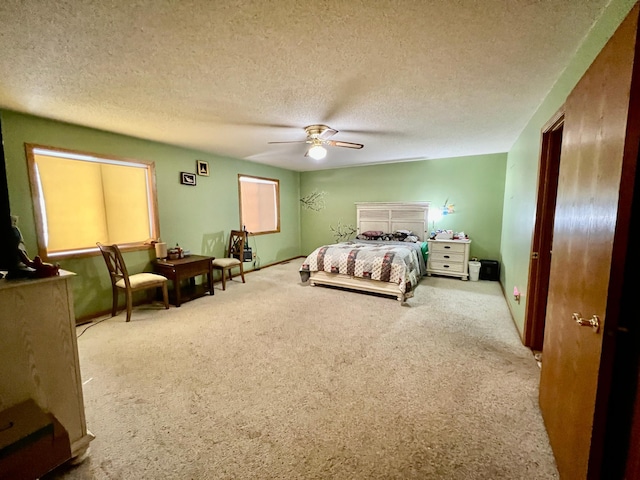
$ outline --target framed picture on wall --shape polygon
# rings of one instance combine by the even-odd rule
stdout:
[[[198,175],[205,176],[209,176],[209,167],[208,162],[205,161],[197,160],[197,171]]]
[[[184,172],[180,172],[180,183],[185,185],[194,186],[196,185],[196,175],[193,173]]]

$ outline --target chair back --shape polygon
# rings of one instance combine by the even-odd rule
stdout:
[[[230,234],[228,252],[228,257],[242,260],[243,256],[243,252],[245,243],[245,232],[240,230],[231,230]]]
[[[112,283],[114,285],[120,280],[124,280],[126,288],[130,288],[130,282],[128,272],[120,250],[116,244],[110,245],[104,245],[98,242],[97,245],[101,252],[109,271]]]

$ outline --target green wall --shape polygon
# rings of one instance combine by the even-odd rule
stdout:
[[[215,156],[202,152],[134,138],[8,111],[1,111],[11,211],[20,217],[19,223],[30,257],[37,255],[35,223],[28,176],[24,144],[30,143],[155,162],[161,239],[171,246],[177,243],[193,253],[220,256],[224,254],[229,231],[240,227],[237,179],[238,173],[280,179],[281,233],[251,237],[249,243],[257,252],[261,266],[300,256],[299,191],[299,173],[246,161]],[[84,318],[110,309],[111,295],[110,283],[106,267],[101,255],[89,258],[60,260],[60,267],[78,274],[73,283],[76,318]],[[154,250],[125,253],[125,259],[131,271],[150,271]],[[186,186],[179,183],[179,171],[195,172],[196,160],[209,161],[210,177],[197,176],[197,187]],[[251,270],[253,265],[247,262],[246,269]]]
[[[561,107],[568,95],[635,3],[635,0],[612,0],[552,89],[540,106],[508,153],[503,214],[501,264],[501,281],[516,325],[521,335],[523,334],[527,300],[526,295],[528,284],[529,266],[535,217],[541,137],[541,129]],[[515,302],[511,293],[516,286],[523,296],[520,303]]]
[[[356,202],[411,201],[428,201],[437,209],[447,202],[455,205],[455,213],[445,216],[436,224],[436,228],[463,231],[472,239],[471,256],[486,259],[498,259],[500,250],[503,196],[507,157],[505,153],[499,154],[473,156],[336,169],[300,173],[301,197],[316,193],[322,196],[325,208],[318,211],[301,208],[302,252],[308,253],[318,246],[335,240],[331,229],[341,225],[356,226]],[[433,225],[430,219],[429,228]]]

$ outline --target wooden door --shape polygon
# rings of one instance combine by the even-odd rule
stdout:
[[[630,102],[635,57],[638,13],[637,4],[601,52],[567,99],[555,215],[540,390],[540,406],[562,479],[601,478],[607,409],[611,386],[612,368],[629,231],[630,214],[638,152],[638,103],[635,92]],[[574,314],[587,321],[597,316],[600,324],[599,330],[577,323]]]

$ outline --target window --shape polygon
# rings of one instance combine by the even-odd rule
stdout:
[[[240,198],[240,212],[241,224],[245,227],[247,231],[253,234],[274,233],[280,231],[279,192],[279,180],[272,179],[238,175]]]
[[[96,242],[134,247],[159,237],[159,231],[156,206],[155,173],[153,162],[133,161],[57,149],[26,144],[26,148],[32,194],[34,201],[39,254],[44,258],[67,257],[97,252]]]

